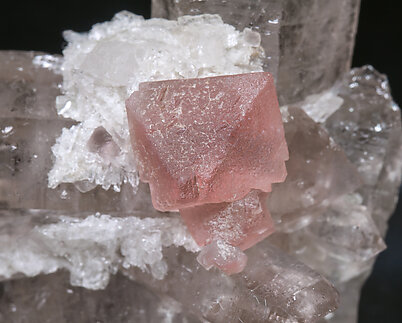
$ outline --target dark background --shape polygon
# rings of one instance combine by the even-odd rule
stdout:
[[[93,24],[111,19],[116,12],[126,10],[148,17],[150,16],[150,0],[84,1],[73,0],[60,2],[54,1],[13,1],[7,0],[7,5],[2,4],[0,8],[0,49],[34,50],[60,54],[64,44],[61,31],[68,29],[76,31],[88,31]],[[365,64],[371,64],[379,71],[388,75],[390,81],[393,97],[397,103],[402,104],[402,56],[401,46],[402,40],[401,5],[399,0],[362,0],[359,24],[353,61],[353,66],[361,66]],[[372,274],[363,288],[359,311],[359,323],[402,323],[402,203],[399,203],[396,211],[390,222],[390,227],[386,239],[388,249],[379,256]]]

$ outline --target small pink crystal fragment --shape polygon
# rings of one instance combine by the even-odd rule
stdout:
[[[139,91],[134,92],[126,102],[132,145],[138,160],[138,166],[141,180],[149,183],[154,207],[162,211],[176,210],[208,203],[232,202],[243,198],[254,188],[268,193],[271,189],[271,184],[284,181],[286,174],[284,161],[288,159],[288,154],[281,117],[272,76],[267,72],[214,77],[140,83]]]
[[[98,154],[105,160],[109,162],[113,162],[116,157],[120,154],[120,148],[115,142],[112,137],[103,126],[98,126],[93,132],[91,136],[88,141],[87,145],[90,151]]]
[[[197,257],[197,261],[206,269],[208,270],[215,266],[224,272],[229,275],[241,272],[247,264],[247,256],[238,248],[228,244],[222,241],[218,240],[211,243],[203,248]]]
[[[180,213],[191,234],[198,245],[203,246],[207,245],[215,241],[223,241],[244,250],[252,246],[274,232],[274,225],[272,220],[263,200],[267,194],[252,190],[245,198],[233,202],[229,202],[213,204],[207,204],[199,206],[181,209]]]

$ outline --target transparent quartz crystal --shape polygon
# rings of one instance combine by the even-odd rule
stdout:
[[[152,16],[173,19],[183,15],[195,15],[205,13],[215,13],[220,14],[224,21],[233,25],[240,30],[248,26],[261,33],[261,42],[267,57],[263,68],[276,76],[280,103],[285,104],[298,101],[313,93],[317,93],[332,86],[350,67],[359,9],[360,0],[323,1],[319,0],[260,0],[256,1],[248,0],[223,1],[219,0],[194,1],[189,0],[152,0]]]

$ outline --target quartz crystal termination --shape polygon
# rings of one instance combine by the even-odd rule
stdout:
[[[302,0],[234,0],[230,1],[214,0],[197,1],[187,0],[152,0],[152,17],[175,19],[184,15],[197,15],[205,13],[218,14],[222,17],[223,21],[232,25],[241,30],[247,27],[261,33],[261,43],[267,55],[264,64],[264,70],[271,72],[276,78],[280,104],[286,104],[296,102],[303,99],[309,94],[318,93],[327,88],[331,87],[350,68],[360,4],[360,0],[323,1],[319,0],[306,1]]]
[[[261,207],[261,195],[256,190],[271,192],[271,184],[283,181],[287,175],[284,161],[289,158],[281,117],[271,74],[265,72],[197,79],[175,80],[141,83],[138,91],[134,92],[126,102],[131,137],[141,180],[149,183],[155,208],[164,211],[179,209],[196,240],[201,246],[216,241],[201,253],[199,258],[207,266],[208,258],[219,267],[229,273],[241,271],[245,263],[245,257],[235,247],[245,250],[273,232],[273,223],[267,211]],[[231,265],[223,266],[226,260]]]

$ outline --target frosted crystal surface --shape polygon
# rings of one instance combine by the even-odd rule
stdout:
[[[241,29],[247,26],[261,33],[262,46],[268,55],[264,69],[274,73],[277,77],[277,85],[280,104],[286,104],[304,99],[308,94],[317,93],[332,86],[350,67],[360,3],[360,0],[323,1],[319,0],[237,0],[233,1],[209,0],[202,1],[182,0],[152,0],[152,16],[174,19],[182,15],[194,15],[206,13],[218,13],[225,22]]]
[[[263,59],[264,70],[268,71],[276,78],[278,70],[279,56],[279,35],[280,19],[282,15],[282,8],[280,4],[272,1],[263,1],[259,0],[253,1],[246,1],[242,0],[234,2],[207,0],[208,1],[158,0],[152,0],[152,17],[173,19],[177,19],[181,16],[186,15],[213,14],[219,14],[225,23],[235,26],[239,30],[252,30],[258,32],[261,40],[261,45],[265,51],[265,55]],[[259,43],[259,40],[253,34],[249,33],[247,38],[252,39]]]
[[[206,269],[209,270],[214,266],[218,268],[224,272],[229,275],[242,272],[247,263],[247,257],[240,249],[221,240],[215,240],[203,248],[197,257],[197,261]]]
[[[128,12],[120,12],[111,21],[95,25],[88,34],[79,34],[68,30],[64,35],[68,43],[63,52],[64,60],[62,67],[63,80],[62,89],[64,94],[57,98],[57,110],[60,115],[74,119],[80,123],[69,129],[65,129],[53,148],[55,163],[49,175],[49,186],[54,188],[61,183],[72,183],[86,181],[90,183],[89,189],[99,185],[106,189],[112,188],[118,192],[122,183],[128,182],[135,188],[137,184],[136,171],[129,139],[127,119],[124,102],[133,90],[137,90],[140,82],[155,80],[198,77],[249,72],[262,70],[261,53],[259,45],[259,35],[249,30],[240,32],[230,25],[224,24],[218,15],[207,15],[196,17],[184,17],[174,21],[155,19],[146,20]],[[93,131],[101,126],[109,133],[120,150],[118,158],[112,164],[87,148],[87,143]],[[69,158],[64,158],[67,153]]]
[[[245,198],[229,203],[208,204],[184,209],[180,211],[182,218],[192,236],[199,246],[207,245],[213,241],[223,241],[244,250],[252,246],[256,243],[262,240],[274,231],[274,225],[268,210],[265,206],[266,195],[254,190],[249,193]]]
[[[264,72],[196,79],[176,80],[142,83],[138,91],[134,92],[127,101],[127,110],[134,153],[137,157],[141,181],[149,182],[154,207],[162,211],[182,209],[207,203],[217,203],[234,201],[244,197],[252,189],[259,189],[266,192],[271,191],[271,183],[282,182],[286,176],[285,162],[288,156],[281,117],[271,74]]]

